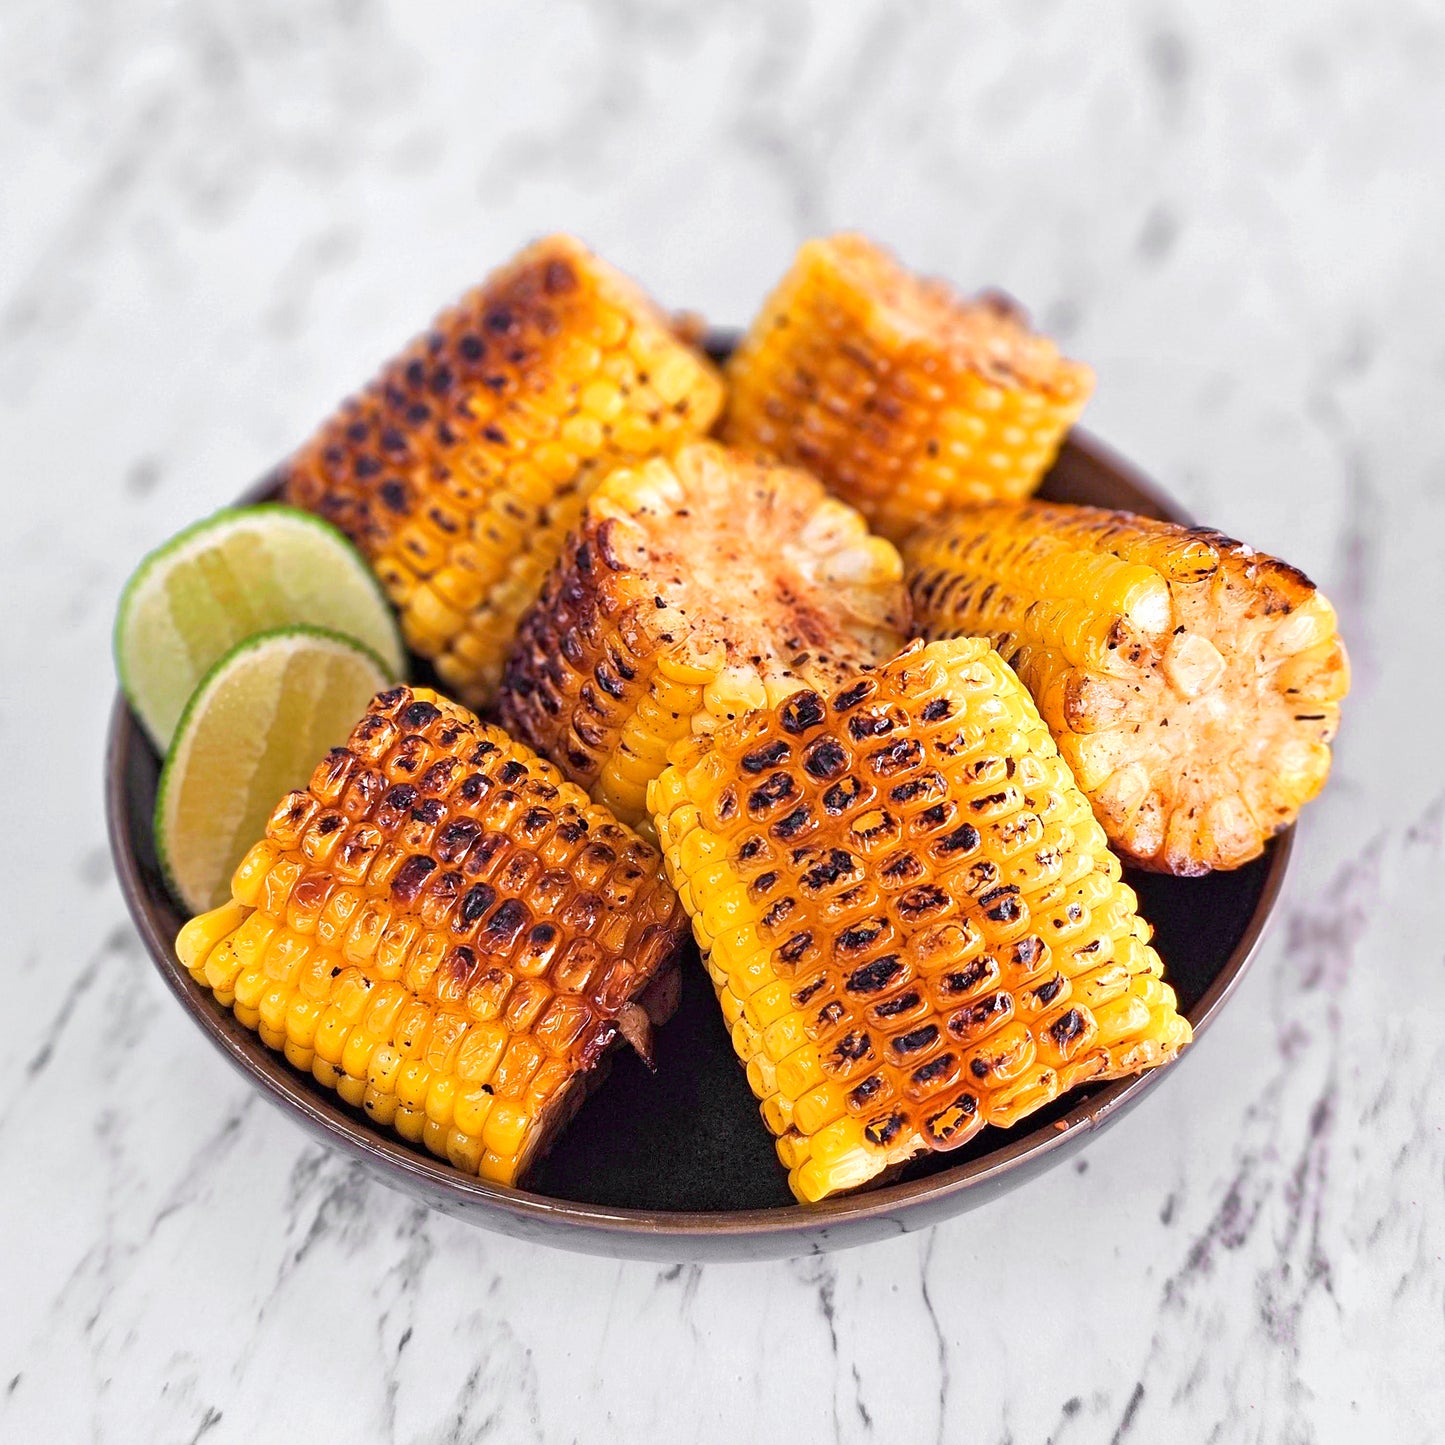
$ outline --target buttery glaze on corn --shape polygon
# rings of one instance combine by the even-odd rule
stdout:
[[[829,696],[806,690],[710,734],[677,743],[650,797],[669,873],[690,916],[738,1053],[797,1197],[806,1203],[865,1184],[923,1151],[955,1149],[988,1123],[1007,1127],[1082,1081],[1125,1075],[1169,1060],[1191,1037],[1117,861],[1024,689],[986,641],[963,639],[909,649]]]
[[[474,707],[490,701],[520,614],[530,604],[592,486],[611,461],[643,457],[678,439],[707,432],[722,405],[722,381],[705,357],[679,337],[670,320],[634,284],[569,237],[555,236],[536,243],[448,311],[327,422],[281,472],[284,498],[339,524],[366,553],[397,609],[407,645],[431,661],[448,687]]]
[[[1033,502],[964,509],[942,523],[923,527],[904,547],[919,630],[930,639],[968,634],[990,637],[1024,681],[1114,846],[1139,867],[1185,875],[1238,866],[1254,858],[1323,786],[1350,672],[1331,605],[1300,571],[1220,534],[1098,509]]]
[[[895,652],[904,641],[908,610],[900,557],[892,544],[869,534],[861,517],[801,471],[753,462],[712,442],[681,446],[673,456],[618,469],[591,495],[583,520],[520,626],[500,695],[503,724],[631,824],[649,832],[646,785],[661,772],[670,743],[692,731],[704,731],[805,687],[826,688]]]
[[[943,282],[910,274],[891,254],[859,235],[807,241],[726,367],[730,393],[721,435],[732,444],[811,470],[883,535],[898,543],[920,522],[957,503],[1024,497],[1034,490],[1092,391],[1090,368],[1061,357],[1053,342],[1031,332],[1023,312],[999,296],[963,300]]]
[[[318,765],[308,789],[285,796],[235,874],[232,901],[187,923],[176,942],[181,962],[267,1044],[372,1118],[465,1171],[499,1183],[514,1184],[574,1112],[599,1061],[621,1032],[646,1051],[648,1022],[660,1022],[675,1004],[674,965],[687,923],[654,850],[525,748],[432,693],[400,687],[377,697],[348,742]]]

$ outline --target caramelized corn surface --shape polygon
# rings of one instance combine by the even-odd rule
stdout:
[[[909,613],[899,556],[891,544],[869,534],[858,513],[829,496],[816,480],[794,469],[758,464],[711,442],[683,445],[674,455],[615,470],[592,496],[582,523],[519,629],[502,690],[502,718],[509,730],[545,754],[626,821],[647,828],[646,784],[662,770],[668,745],[692,730],[704,730],[805,687],[828,688],[901,647]]]
[[[234,877],[232,902],[187,923],[176,944],[183,964],[266,1043],[373,1118],[470,1173],[504,1184],[514,1184],[582,1100],[584,1079],[619,1033],[645,1041],[647,1021],[637,1000],[671,968],[687,924],[655,851],[528,750],[435,695],[400,687],[377,697],[348,742],[318,765],[308,789],[284,797]]]
[[[521,613],[531,601],[596,479],[611,461],[645,456],[682,437],[706,432],[722,405],[722,383],[707,359],[675,335],[669,320],[634,284],[569,237],[554,236],[533,245],[451,309],[332,417],[281,472],[285,499],[340,524],[367,554],[397,609],[411,650],[431,660],[447,685],[473,706],[489,701]]]
[[[885,251],[858,235],[806,242],[726,367],[731,391],[721,435],[735,445],[807,468],[864,515],[875,529],[897,543],[921,521],[957,503],[1026,496],[1035,488],[1093,389],[1090,369],[1061,357],[1053,343],[1031,332],[1021,311],[1000,297],[964,300],[942,282],[915,277]]]
[[[986,1124],[1009,1126],[1079,1082],[1131,1073],[1170,1059],[1190,1036],[1116,859],[1023,687],[985,641],[962,639],[909,649],[828,696],[807,689],[709,734],[677,743],[650,797],[669,873],[691,918],[736,1047],[797,1196],[807,1202],[864,1184],[922,1151],[955,1149]]]
[[[922,528],[904,547],[919,629],[930,639],[969,634],[989,637],[1023,679],[1114,846],[1139,866],[1184,875],[1237,866],[1259,855],[1268,839],[1290,823],[1326,782],[1341,700],[1349,686],[1348,661],[1330,604],[1298,570],[1219,534],[1098,509],[1031,503],[962,509],[946,522]]]

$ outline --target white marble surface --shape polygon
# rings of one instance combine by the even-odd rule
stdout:
[[[1445,601],[1445,13],[1427,0],[1291,3],[754,3],[377,4],[362,0],[7,0],[0,12],[0,520],[3,975],[9,1025],[0,1055],[0,1441],[687,1441],[1424,1442],[1445,1439],[1445,990],[1441,608]],[[233,1076],[164,993],[128,924],[104,848],[99,796],[111,608],[123,577],[145,547],[238,491],[435,307],[534,232],[574,228],[672,302],[741,321],[805,234],[858,223],[965,285],[1003,284],[1100,371],[1090,422],[1207,518],[1312,572],[1339,603],[1357,671],[1330,791],[1308,814],[1280,923],[1251,975],[1192,1063],[1073,1165],[967,1218],[881,1246],[792,1264],[668,1268],[572,1257],[513,1243],[414,1208],[313,1145]]]

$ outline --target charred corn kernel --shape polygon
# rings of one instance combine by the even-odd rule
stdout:
[[[1094,380],[1088,367],[1062,358],[1052,342],[1031,332],[1021,310],[997,295],[966,301],[940,281],[916,278],[890,254],[858,235],[806,242],[728,364],[729,396],[721,436],[735,445],[809,469],[865,517],[881,535],[899,543],[919,522],[959,503],[1022,498],[1034,490],[1088,399]]]
[[[856,667],[892,654],[902,642],[907,620],[898,555],[892,546],[868,534],[859,514],[827,497],[819,483],[799,472],[750,462],[712,442],[683,445],[672,456],[616,469],[592,495],[580,526],[522,623],[501,690],[503,723],[629,823],[647,829],[646,785],[661,771],[670,744],[807,686],[828,687]]]
[[[923,1151],[955,1149],[987,1123],[1008,1124],[1085,1080],[1112,1077],[1166,1061],[1191,1037],[1117,862],[1025,689],[986,640],[961,639],[911,647],[825,696],[810,689],[676,747],[651,796],[664,857],[702,947],[733,1039],[797,1197],[808,1202],[860,1185]],[[1035,840],[1012,855],[998,841],[1017,835]]]
[[[237,1017],[378,1124],[496,1182],[514,1184],[571,1114],[593,1067],[619,1033],[618,1012],[634,999],[659,1023],[667,993],[648,986],[674,966],[687,922],[655,851],[523,745],[432,693],[399,687],[376,698],[348,741],[319,764],[309,788],[283,798],[236,878],[255,904],[234,900],[185,924],[176,942],[182,964],[224,999],[234,987]],[[310,828],[335,839],[320,865],[304,853]],[[335,871],[360,880],[336,913]],[[379,872],[374,863],[388,846],[401,855]],[[301,933],[297,918],[336,924]],[[272,888],[269,876],[280,869],[285,886]]]
[[[706,358],[676,335],[670,320],[633,283],[570,238],[555,235],[531,246],[451,309],[337,412],[282,470],[283,496],[340,524],[366,553],[396,606],[409,647],[431,660],[447,684],[473,705],[490,700],[519,617],[531,601],[606,462],[642,457],[709,429],[722,404],[722,382]]]
[[[1185,875],[1238,866],[1254,858],[1323,786],[1350,669],[1330,605],[1298,570],[1219,534],[1099,509],[1031,502],[968,508],[919,530],[903,549],[919,628],[927,638],[986,635],[1003,651],[1030,692],[1113,845],[1127,860],[1144,868]]]

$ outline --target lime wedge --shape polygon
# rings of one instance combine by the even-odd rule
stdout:
[[[145,558],[122,592],[115,632],[115,655],[122,689],[149,736],[162,752],[169,746],[177,721],[201,678],[229,649],[258,632],[304,623],[352,636],[374,651],[397,677],[402,673],[404,653],[393,614],[367,562],[339,530],[307,512],[272,504],[222,511],[182,532]]]
[[[326,751],[345,742],[373,696],[392,682],[397,674],[353,639],[314,628],[300,627],[267,632],[245,640],[214,666],[195,691],[180,720],[159,780],[154,831],[160,862],[173,893],[193,914],[216,906],[228,897],[230,877],[250,846],[261,837],[274,806],[290,790],[304,786]]]

